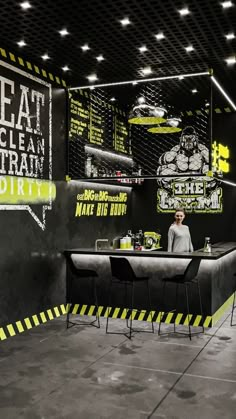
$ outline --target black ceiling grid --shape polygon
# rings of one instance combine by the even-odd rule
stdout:
[[[180,1],[136,0],[89,0],[69,0],[46,1],[32,0],[30,9],[23,11],[20,6],[20,1],[11,0],[5,1],[1,0],[1,24],[0,29],[1,47],[65,79],[70,86],[78,86],[90,84],[86,77],[96,72],[100,84],[142,78],[139,70],[150,65],[153,72],[149,77],[155,77],[171,74],[204,71],[210,67],[214,68],[216,76],[232,98],[236,101],[235,67],[226,65],[225,59],[236,54],[236,39],[227,40],[225,35],[236,30],[236,4],[231,9],[223,9],[220,0],[188,0],[184,3]],[[177,11],[186,5],[192,13],[183,17]],[[122,28],[119,20],[128,16],[132,24]],[[65,27],[70,34],[62,38],[58,31]],[[27,44],[24,48],[18,47],[17,42],[23,38]],[[166,37],[159,41],[154,36],[162,31]],[[86,42],[92,48],[84,53],[81,48]],[[137,49],[145,44],[149,51],[142,53]],[[106,59],[99,63],[95,58],[101,53]],[[192,44],[194,51],[187,53],[184,48]],[[51,58],[44,62],[41,57],[46,52]],[[61,68],[67,64],[71,71],[64,73]]]

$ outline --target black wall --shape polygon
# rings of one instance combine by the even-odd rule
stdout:
[[[132,189],[119,186],[98,185],[73,181],[65,182],[66,170],[67,131],[66,122],[66,95],[63,89],[53,88],[52,93],[52,180],[56,187],[56,197],[52,204],[52,210],[46,210],[45,217],[45,229],[41,228],[30,213],[26,210],[0,209],[0,249],[1,253],[0,266],[0,324],[4,325],[37,314],[44,310],[65,302],[65,262],[62,253],[65,248],[81,247],[86,248],[93,248],[97,238],[107,238],[111,241],[115,236],[125,233],[130,227],[134,231],[155,231],[160,230],[162,237],[161,243],[164,249],[167,245],[167,234],[169,226],[173,219],[173,214],[161,214],[156,211],[156,194],[157,184],[155,180],[146,180],[142,186],[138,186]],[[235,213],[236,191],[234,187],[224,185],[224,210],[222,214],[215,215],[193,214],[187,215],[186,222],[190,228],[195,249],[203,246],[205,235],[211,236],[213,242],[224,240],[236,240],[236,217]],[[75,216],[78,199],[78,194],[82,196],[84,189],[91,189],[95,191],[106,191],[111,195],[115,195],[121,192],[127,193],[127,211],[125,215],[119,215],[115,216],[107,215],[96,216],[96,212],[91,215]],[[33,205],[34,213],[42,219],[42,206]],[[226,129],[222,129],[221,135],[227,143],[228,134]],[[233,142],[233,131],[230,127],[231,149],[235,149]],[[231,165],[235,161],[232,153]]]
[[[65,302],[65,262],[62,253],[65,248],[86,247],[94,247],[96,238],[107,238],[111,239],[130,228],[131,204],[131,189],[115,186],[83,184],[79,182],[66,182],[66,143],[67,139],[66,124],[66,95],[64,89],[52,88],[52,179],[56,188],[56,197],[52,204],[52,210],[46,210],[45,217],[45,229],[41,228],[28,210],[0,209],[0,229],[1,233],[0,244],[1,257],[0,262],[0,325],[4,326],[9,323],[18,321]],[[127,193],[128,198],[127,205],[127,213],[122,216],[87,216],[75,217],[77,194],[89,189],[107,191],[112,195],[117,194],[121,191]],[[34,204],[32,208],[36,216],[42,221],[42,205]],[[17,73],[13,72],[12,79],[17,78]]]

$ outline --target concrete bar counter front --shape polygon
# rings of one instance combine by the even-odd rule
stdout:
[[[65,254],[70,255],[76,267],[84,269],[93,269],[98,273],[97,284],[97,291],[100,316],[107,316],[108,295],[111,272],[109,256],[127,257],[137,276],[149,276],[150,280],[151,298],[154,321],[158,322],[162,311],[167,312],[175,308],[175,284],[167,284],[165,303],[163,308],[162,295],[162,289],[163,283],[160,279],[183,273],[186,267],[192,258],[200,257],[201,261],[198,276],[201,291],[203,310],[203,316],[201,316],[196,287],[191,286],[189,303],[191,316],[190,324],[196,326],[203,325],[209,327],[215,324],[232,302],[233,294],[235,287],[235,279],[233,275],[236,271],[236,242],[221,242],[213,245],[211,253],[204,253],[202,249],[189,253],[173,253],[162,251],[103,250],[99,251],[81,249],[71,249],[65,250]],[[73,298],[71,310],[75,314],[93,314],[94,302],[88,278],[78,278],[78,281],[74,281]],[[180,286],[177,311],[167,313],[163,318],[162,322],[171,323],[188,324],[188,318],[184,295],[184,288]],[[113,290],[110,317],[125,317],[124,292],[123,287],[118,286]],[[138,284],[135,293],[135,301],[134,308],[139,309],[133,319],[140,320],[150,320],[146,299],[144,299],[143,284]],[[72,273],[67,265],[67,280]]]

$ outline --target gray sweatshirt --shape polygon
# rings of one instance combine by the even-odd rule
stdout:
[[[191,252],[193,251],[193,247],[190,234],[189,227],[185,225],[180,225],[174,224],[170,226],[168,233],[168,252]]]

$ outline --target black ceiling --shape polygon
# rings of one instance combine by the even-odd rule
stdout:
[[[30,9],[23,11],[19,5],[21,1],[1,0],[1,17],[0,34],[2,47],[65,79],[70,86],[89,85],[86,75],[96,73],[101,83],[129,80],[140,78],[139,69],[150,65],[154,73],[147,77],[155,77],[171,74],[200,71],[213,67],[216,76],[232,98],[236,101],[236,66],[227,66],[225,59],[236,54],[236,38],[228,41],[224,35],[236,31],[236,5],[224,10],[219,0],[186,0],[186,2],[169,0],[72,0],[68,1],[64,0],[32,0]],[[186,5],[191,13],[183,18],[177,11]],[[119,21],[127,16],[132,23],[123,28]],[[70,35],[61,38],[59,31],[66,27]],[[166,37],[159,42],[154,36],[162,31]],[[140,54],[138,48],[145,44],[149,51]],[[23,38],[28,45],[21,48],[16,43]],[[196,49],[188,54],[184,48],[191,44]],[[81,48],[86,42],[92,48],[84,53]],[[44,62],[41,57],[45,52],[50,56],[50,60]],[[99,63],[95,57],[102,54],[106,60]],[[71,70],[64,74],[61,68],[67,64]]]

